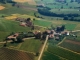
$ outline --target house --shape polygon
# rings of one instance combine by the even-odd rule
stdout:
[[[22,26],[26,27],[26,23],[25,22],[21,22],[20,25],[21,26]]]
[[[19,35],[19,33],[16,33],[7,37],[8,40],[15,40],[13,39],[17,40],[16,39]]]

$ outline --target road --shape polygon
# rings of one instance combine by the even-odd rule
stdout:
[[[48,40],[48,34],[47,36],[43,46],[39,56],[38,60],[42,60],[41,59],[43,53]]]

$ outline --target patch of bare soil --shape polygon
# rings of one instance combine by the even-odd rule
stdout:
[[[0,6],[0,10],[3,10],[5,7],[4,6]]]
[[[72,43],[73,44],[80,45],[80,42],[70,40],[66,40],[65,42]]]

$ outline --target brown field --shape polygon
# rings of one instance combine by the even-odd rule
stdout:
[[[0,10],[3,10],[5,7],[4,6],[0,6]]]
[[[36,2],[33,0],[13,0],[17,2],[23,3],[27,2],[32,5],[36,5]]]
[[[68,40],[64,41],[70,43],[80,45],[80,42]]]

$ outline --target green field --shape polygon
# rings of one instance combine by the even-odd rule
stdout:
[[[44,52],[44,54],[42,58],[42,60],[54,60],[52,59],[57,60],[61,60],[59,57],[53,54],[48,52]]]
[[[6,37],[9,35],[11,34],[9,33],[16,32],[26,32],[30,30],[30,28],[28,27],[23,27],[19,25],[19,22],[12,21],[6,20],[0,20],[0,25],[1,29],[0,30],[0,41],[3,41],[5,38]]]
[[[53,23],[52,22],[41,20],[36,20],[32,22],[36,25],[37,25],[45,27],[51,27],[49,26]]]
[[[35,52],[34,53],[38,52],[41,47],[41,41],[38,39],[26,39],[22,44],[19,49],[22,50],[31,52]]]
[[[80,55],[74,53],[63,49],[56,46],[52,46],[50,45],[48,49],[48,51],[61,57],[65,58],[65,60],[67,59],[70,60],[79,60],[80,59]]]
[[[52,23],[54,27],[56,27],[61,25],[65,25],[65,27],[67,30],[77,30],[77,28],[79,28],[79,26],[77,27],[77,26],[79,23],[76,22],[76,23],[75,22],[70,22],[70,21],[63,21],[63,20],[59,20],[57,21],[57,20],[35,20],[35,21],[33,21],[35,25],[43,26],[43,27],[50,27]],[[76,27],[77,27],[77,28]],[[76,29],[75,29],[76,28]]]
[[[35,6],[31,6],[27,5],[25,8],[14,6],[10,6],[12,5],[7,3],[5,4],[0,4],[2,5],[7,8],[4,8],[6,9],[0,10],[0,14],[5,14],[5,16],[7,16],[13,14],[24,14],[33,15],[34,13],[35,11],[36,13],[36,7]],[[24,4],[23,6],[25,6]]]
[[[39,39],[29,38],[31,39],[25,39],[25,41],[21,43],[7,43],[7,48],[10,48],[18,50],[30,52],[35,53],[39,52],[40,47],[41,49],[42,43]]]
[[[69,34],[73,34],[77,36],[78,37],[75,37],[71,35],[66,37],[66,39],[58,46],[61,46],[65,48],[69,49],[76,52],[80,53],[80,46],[79,48],[80,44],[79,46],[80,40],[80,32],[74,32]]]
[[[72,43],[66,42],[65,41],[58,46],[60,46],[68,49],[76,52],[80,53],[80,45]],[[77,42],[75,41],[74,41],[75,43]]]
[[[68,20],[63,20],[63,18],[62,17],[49,17],[49,16],[43,16],[43,15],[41,15],[38,13],[38,11],[32,9],[37,9],[37,7],[36,6],[29,5],[27,3],[23,3],[24,6],[27,6],[27,8],[23,8],[23,7],[17,7],[16,6],[14,7],[14,6],[11,6],[11,4],[0,4],[2,5],[5,6],[5,9],[2,10],[0,10],[0,47],[1,49],[0,49],[0,58],[1,60],[5,60],[6,59],[6,60],[34,60],[34,57],[38,58],[38,56],[37,57],[32,54],[36,54],[36,53],[40,52],[41,49],[43,45],[42,43],[44,42],[39,39],[34,39],[34,38],[26,39],[24,40],[24,42],[18,43],[15,42],[15,43],[8,42],[6,48],[1,48],[1,47],[3,47],[4,44],[2,43],[1,42],[3,42],[4,39],[13,32],[28,32],[28,31],[31,31],[31,28],[30,27],[23,27],[19,25],[20,23],[19,21],[16,21],[12,19],[12,20],[9,20],[5,18],[5,17],[13,16],[13,14],[17,15],[19,17],[28,19],[27,18],[31,18],[32,22],[34,23],[35,26],[35,30],[32,31],[35,31],[35,30],[40,30],[42,32],[42,28],[43,30],[46,30],[44,29],[45,26],[46,28],[51,28],[51,25],[53,25],[54,28],[56,28],[57,26],[62,26],[62,25],[65,25],[65,27],[66,29],[64,30],[75,31],[75,30],[80,30],[80,22],[75,22],[75,21],[68,21]],[[70,36],[65,36],[67,38],[63,41],[63,37],[62,40],[58,41],[54,39],[52,39],[48,41],[46,48],[44,51],[43,55],[42,56],[41,60],[80,60],[80,54],[77,54],[70,51],[69,51],[70,50],[80,53],[80,45],[79,44],[73,44],[74,43],[66,42],[66,40],[68,40],[69,39],[70,41],[74,41],[74,42],[80,42],[80,32],[77,32],[76,33],[74,32],[74,33],[71,33],[77,35],[77,37],[75,38],[73,36],[70,35]],[[55,0],[35,0],[37,4],[44,4],[45,7],[48,7],[52,9],[49,11],[54,12],[59,14],[62,14],[63,13],[63,14],[69,14],[70,13],[70,14],[75,14],[75,13],[80,14],[80,11],[79,11],[80,9],[75,9],[75,7],[79,7],[80,6],[80,4],[76,3],[76,2],[70,3],[70,0],[67,0],[67,3],[60,3],[55,1]],[[38,18],[34,16],[34,13],[36,13],[36,16],[42,17],[44,19]],[[61,44],[58,45],[58,43],[60,43],[61,41],[63,41]],[[80,17],[74,17],[79,19]],[[35,18],[35,20],[32,19]],[[63,49],[63,48],[66,48],[66,49]],[[69,49],[69,50],[66,50],[66,49]],[[37,60],[36,58],[35,60]],[[58,46],[61,46],[61,47]],[[60,48],[63,47],[63,48]],[[29,8],[29,7],[31,7]],[[15,58],[17,58],[15,59]]]

